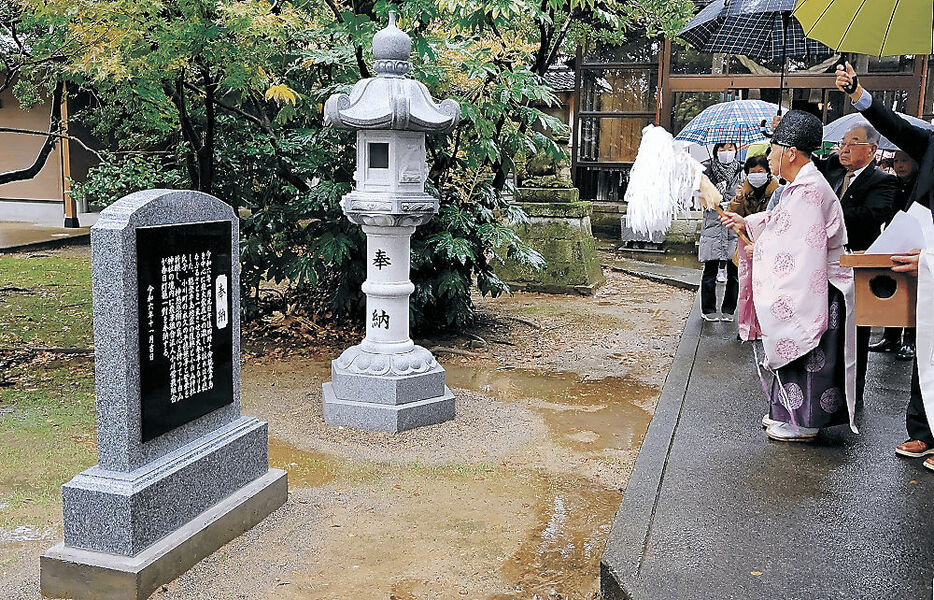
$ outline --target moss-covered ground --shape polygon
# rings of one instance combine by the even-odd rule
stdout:
[[[0,255],[0,530],[10,531],[24,526],[41,530],[60,523],[60,486],[75,474],[96,462],[96,439],[92,348],[93,340],[89,250],[85,247],[29,254]]]

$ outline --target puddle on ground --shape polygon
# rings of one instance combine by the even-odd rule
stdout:
[[[288,474],[288,482],[290,487],[316,487],[324,485],[336,478],[336,468],[331,459],[328,455],[321,453],[299,449],[283,441],[269,437],[269,467],[286,470]]]
[[[51,538],[54,532],[51,528],[40,529],[36,527],[23,525],[10,529],[6,529],[0,528],[0,543],[26,542],[31,541],[37,541]]]
[[[489,600],[501,600],[525,598],[563,598],[576,597],[594,583],[612,520],[621,500],[621,492],[604,488],[582,480],[562,481],[553,486],[537,506],[538,525],[522,543],[519,549],[500,569],[502,575],[517,593],[495,595]]]
[[[565,444],[580,450],[634,449],[639,446],[652,417],[648,410],[659,394],[658,389],[627,377],[609,377],[597,380],[583,380],[579,374],[565,371],[542,372],[534,369],[508,369],[492,370],[487,367],[467,365],[446,364],[446,382],[449,387],[467,389],[483,393],[501,401],[525,401],[543,417],[551,430]]]
[[[692,254],[661,252],[644,252],[629,250],[618,250],[614,252],[608,250],[605,255],[609,258],[615,257],[671,266],[699,269],[703,266],[698,260],[696,254]]]
[[[305,556],[288,577],[293,584],[277,593],[284,600],[329,600],[335,598],[380,598],[392,600],[426,600],[434,598],[470,598],[476,600],[530,600],[534,598],[589,598],[598,586],[599,564],[621,493],[584,478],[550,473],[542,469],[494,469],[480,477],[443,472],[429,478],[406,468],[387,475],[386,482],[355,489],[351,497],[315,496],[315,513],[327,526],[319,533],[320,549]],[[394,553],[386,548],[402,549]]]
[[[392,584],[390,592],[389,600],[419,600],[419,592],[424,593],[424,585],[422,582],[412,578],[406,578]]]
[[[547,469],[510,464],[479,476],[447,474],[427,478],[415,471],[391,468],[385,479],[395,483],[361,487],[347,482],[341,459],[327,454],[305,451],[273,438],[269,441],[270,465],[288,470],[292,488],[314,488],[333,482],[350,486],[358,496],[355,505],[321,502],[329,526],[322,551],[342,575],[333,578],[324,563],[315,561],[297,570],[282,598],[307,600],[357,596],[410,600],[465,597],[480,600],[516,600],[588,597],[598,586],[599,562],[622,494],[601,480],[551,472]],[[520,403],[541,416],[549,428],[549,437],[579,459],[608,456],[638,449],[651,418],[651,410],[660,390],[629,376],[590,380],[579,373],[538,368],[498,368],[490,361],[464,361],[446,360],[446,382],[450,387],[472,390],[499,401]],[[276,368],[277,388],[307,385],[310,379],[326,378],[328,363],[309,361],[299,373],[292,364]],[[406,554],[388,558],[384,549],[388,544],[409,548]],[[379,506],[378,510],[358,511],[359,506]]]
[[[485,593],[478,589],[475,581],[463,581],[458,596],[491,600],[519,600],[557,598],[589,598],[598,585],[599,564],[613,518],[621,500],[621,493],[581,479],[558,479],[539,473],[525,482],[533,487],[525,491],[533,493],[536,499],[531,506],[524,504],[534,515],[534,524],[523,536],[517,550],[501,563],[497,573],[510,592]],[[416,600],[440,596],[424,581],[414,578],[405,578],[392,585],[390,600]],[[448,588],[446,597],[452,597],[452,591]]]

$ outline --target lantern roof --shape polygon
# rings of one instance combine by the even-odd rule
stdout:
[[[326,101],[324,109],[324,120],[326,125],[352,129],[370,129],[430,132],[445,132],[453,130],[459,122],[460,110],[458,103],[449,98],[436,105],[426,86],[419,81],[406,77],[410,69],[411,38],[395,26],[395,13],[391,11],[387,27],[376,33],[373,39],[374,69],[378,76],[357,81],[349,94],[334,94]]]

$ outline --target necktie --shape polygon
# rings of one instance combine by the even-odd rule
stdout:
[[[842,199],[854,176],[854,171],[847,171],[844,179],[839,191],[838,196],[841,200]]]

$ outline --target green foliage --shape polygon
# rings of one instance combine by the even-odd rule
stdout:
[[[673,110],[673,129],[676,133],[679,131],[701,112],[710,106],[725,101],[724,94],[720,92],[689,92],[680,94],[680,101],[677,102]]]
[[[185,178],[182,172],[166,165],[156,156],[141,154],[134,154],[119,156],[109,153],[104,153],[102,162],[90,169],[85,182],[75,182],[71,192],[76,200],[86,200],[92,209],[99,210],[111,204],[125,195],[138,191],[157,188],[177,189],[185,185]]]
[[[515,256],[527,264],[541,266],[544,262],[539,254],[521,242],[514,230],[508,226],[504,214],[520,210],[516,206],[508,203],[491,186],[489,178],[478,183],[465,194],[452,191],[452,202],[441,207],[440,216],[418,230],[412,242],[412,278],[416,288],[411,307],[414,322],[432,324],[436,327],[460,327],[469,323],[474,317],[470,296],[471,279],[475,278],[479,293],[496,297],[509,290],[507,285],[496,276],[492,269],[494,261],[503,262],[506,256]]]
[[[14,96],[24,109],[29,109],[41,104],[43,99],[42,90],[29,80],[23,79],[18,79],[13,85],[12,92]]]
[[[362,232],[343,217],[339,199],[353,187],[354,134],[322,127],[322,105],[329,96],[370,75],[368,61],[372,37],[393,9],[413,40],[413,76],[426,83],[435,98],[455,98],[462,106],[462,122],[453,134],[429,138],[429,191],[440,200],[441,216],[417,231],[412,244],[413,322],[441,327],[466,325],[473,317],[470,293],[474,281],[480,293],[497,295],[509,290],[493,273],[492,264],[508,256],[535,265],[542,258],[520,241],[507,224],[524,217],[509,200],[508,175],[527,156],[538,154],[560,161],[566,153],[552,138],[567,137],[567,127],[541,110],[557,101],[542,76],[559,55],[571,53],[582,38],[620,40],[635,20],[652,30],[678,28],[692,6],[690,0],[408,0],[353,3],[340,0],[153,0],[0,0],[23,9],[0,15],[29,39],[18,50],[0,49],[19,58],[20,99],[28,102],[62,81],[93,99],[92,106],[77,117],[111,148],[127,154],[109,155],[76,192],[102,205],[128,192],[148,186],[189,187],[214,194],[247,214],[241,221],[243,305],[249,316],[258,309],[263,281],[288,282],[294,291],[325,298],[324,309],[337,315],[359,314],[363,307],[360,285],[365,275]]]

